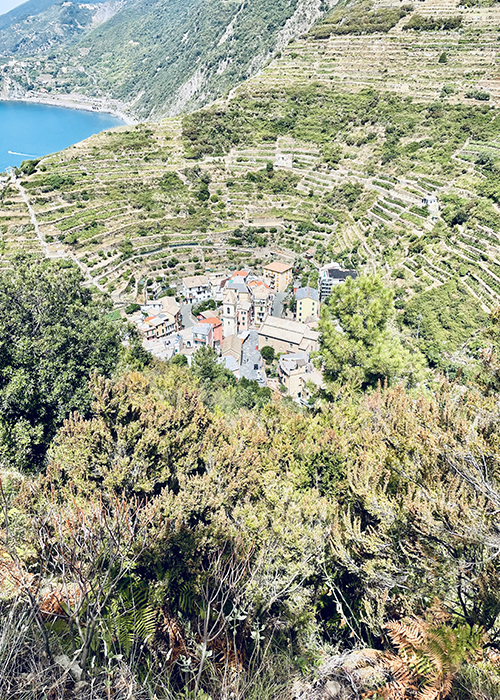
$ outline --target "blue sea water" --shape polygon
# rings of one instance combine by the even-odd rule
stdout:
[[[65,148],[103,130],[122,125],[122,121],[112,115],[22,102],[0,101],[0,172],[4,171],[6,167],[19,165],[25,159],[38,158]]]

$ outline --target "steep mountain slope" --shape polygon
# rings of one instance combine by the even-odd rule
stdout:
[[[5,13],[0,16],[0,31],[15,24],[25,18],[29,17],[33,17],[42,13],[53,5],[57,4],[58,0],[27,0],[27,1]]]
[[[314,277],[315,265],[331,257],[357,269],[376,270],[394,280],[401,309],[410,301],[440,304],[441,324],[452,326],[464,307],[463,331],[474,325],[470,300],[480,313],[500,304],[500,122],[498,108],[497,27],[500,23],[500,9],[497,5],[458,9],[448,0],[425,0],[398,20],[390,30],[362,35],[337,35],[319,40],[312,35],[291,43],[271,65],[215,105],[180,119],[104,133],[42,162],[46,170],[26,178],[25,186],[52,255],[73,255],[96,283],[112,291],[116,300],[131,301],[142,289],[146,278],[165,284],[177,275],[229,263],[259,266],[279,250],[284,259],[299,260],[305,274]],[[8,258],[20,250],[38,250],[21,199],[9,198],[11,205],[2,221],[4,256]],[[403,29],[423,17],[446,17],[460,15],[460,27],[444,30]],[[345,9],[345,24],[357,6],[348,4]]]
[[[116,14],[100,26],[89,31],[89,23],[95,22],[92,6],[57,5],[38,16],[8,29],[9,39],[3,54],[14,53],[23,58],[15,63],[5,61],[3,69],[3,90],[5,95],[35,94],[48,89],[52,94],[73,92],[97,98],[117,100],[131,113],[142,118],[155,118],[198,107],[211,101],[260,69],[293,38],[306,31],[334,4],[333,0],[242,0],[131,0],[121,7],[113,4]],[[26,22],[42,26],[45,21],[48,34],[56,25],[58,33],[63,24],[67,29],[63,45],[58,51],[30,58],[28,54],[47,48],[49,40],[36,30],[32,34]],[[78,14],[70,20],[59,18],[58,22],[52,18],[53,13]],[[78,33],[86,35],[74,45]]]
[[[123,4],[123,0],[96,0],[92,3],[80,2],[61,2],[30,0],[30,1],[0,17],[0,56],[39,54],[58,46],[67,46],[80,38],[86,33],[111,17]]]

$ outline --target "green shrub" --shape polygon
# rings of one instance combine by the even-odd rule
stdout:
[[[477,89],[471,89],[464,94],[467,99],[473,99],[483,101],[490,101],[490,93],[483,90]]]
[[[458,29],[462,24],[462,17],[459,15],[444,17],[425,17],[416,13],[403,27],[403,30],[429,31]],[[442,54],[440,57],[439,62],[443,63],[447,61],[441,59]]]
[[[312,37],[316,39],[325,39],[333,35],[342,35],[351,34],[358,35],[378,33],[386,33],[413,9],[412,5],[404,4],[399,7],[374,7],[373,2],[365,1],[360,3],[335,9],[319,26],[314,28],[311,32]]]
[[[135,312],[140,310],[140,305],[136,303],[130,303],[125,309],[125,313],[129,315],[135,313]]]

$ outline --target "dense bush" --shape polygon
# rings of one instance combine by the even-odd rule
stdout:
[[[465,97],[469,99],[473,99],[481,101],[490,101],[490,93],[486,92],[487,91],[477,89],[473,89],[466,92]]]
[[[79,410],[83,416],[89,411],[91,400],[89,382],[91,373],[97,371],[106,377],[112,374],[118,362],[121,347],[119,327],[105,318],[105,313],[109,308],[109,301],[84,287],[82,275],[76,267],[55,263],[44,262],[22,265],[12,272],[0,274],[0,304],[11,312],[0,324],[0,398],[2,409],[0,420],[0,452],[3,462],[13,466],[34,469],[43,468],[47,447],[57,429],[72,411]]]
[[[430,31],[437,31],[458,29],[462,24],[462,19],[461,15],[458,15],[446,17],[428,17],[422,16],[417,13],[403,26],[403,30]]]
[[[374,7],[372,2],[365,0],[363,2],[353,3],[336,9],[320,24],[311,30],[311,36],[316,39],[325,39],[333,35],[354,34],[358,35],[388,32],[394,26],[414,8],[411,4],[403,4],[399,7]]]

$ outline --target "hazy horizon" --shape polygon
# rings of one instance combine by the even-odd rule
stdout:
[[[0,15],[7,13],[7,12],[26,1],[27,0],[0,0]]]

